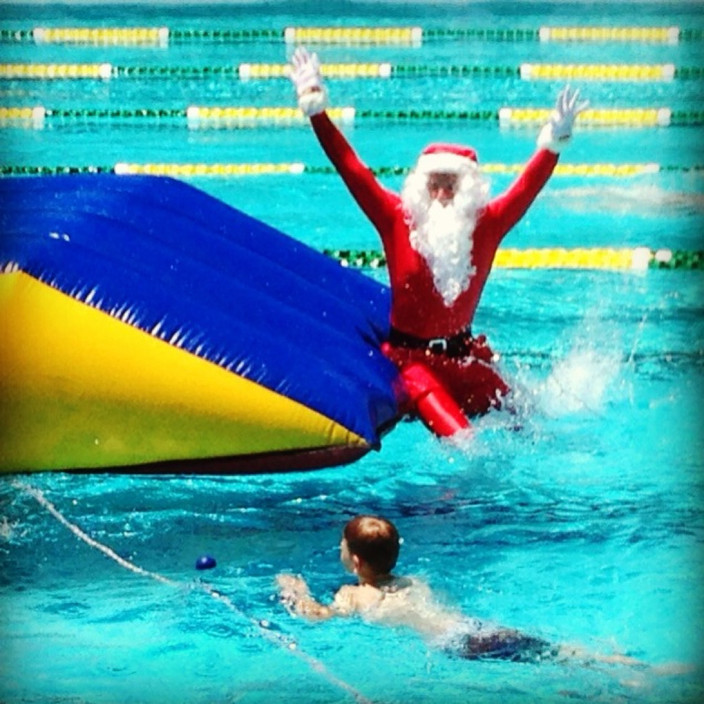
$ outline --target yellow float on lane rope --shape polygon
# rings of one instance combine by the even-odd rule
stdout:
[[[32,35],[36,44],[74,44],[120,46],[142,45],[147,46],[167,46],[169,38],[169,29],[165,27],[155,28],[44,28],[33,29]]]
[[[286,27],[284,34],[286,44],[343,44],[350,45],[355,44],[378,45],[407,45],[418,46],[422,45],[423,29],[418,27]]]
[[[608,41],[629,42],[646,42],[676,44],[679,40],[680,30],[677,26],[667,27],[546,27],[539,28],[539,38],[541,42],[554,41],[572,41],[583,42],[587,41],[600,42]]]
[[[674,79],[675,73],[675,67],[673,63],[661,64],[543,64],[523,63],[520,67],[520,77],[524,80],[544,79],[549,80],[568,80],[575,79],[584,80],[617,81],[670,81]]]

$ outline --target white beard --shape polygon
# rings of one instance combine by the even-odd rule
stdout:
[[[470,176],[467,180],[472,181],[469,188],[460,188],[452,202],[443,207],[437,200],[431,201],[427,193],[426,176],[411,174],[404,187],[402,197],[411,225],[410,240],[411,246],[422,255],[432,273],[435,288],[441,296],[446,307],[451,307],[460,295],[468,289],[476,269],[472,264],[473,233],[476,225],[480,208],[485,204],[488,192],[488,185],[483,179]]]
[[[471,261],[471,255],[473,242],[472,237],[475,221],[457,212],[452,203],[443,207],[436,199],[429,206],[425,223],[410,232],[410,243],[423,257],[431,270],[435,287],[442,297],[445,305],[450,308],[459,296],[469,287],[470,280],[476,270]]]

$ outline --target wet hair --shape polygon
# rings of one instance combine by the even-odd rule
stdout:
[[[385,519],[374,516],[361,515],[352,519],[346,524],[343,534],[348,546],[350,553],[359,557],[378,573],[383,574],[390,572],[395,565],[399,554],[400,542],[398,531],[394,525]]]

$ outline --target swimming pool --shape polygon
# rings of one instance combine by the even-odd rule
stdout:
[[[597,651],[622,650],[654,663],[702,663],[702,417],[704,342],[701,270],[642,271],[496,269],[486,290],[474,327],[488,334],[520,394],[522,431],[500,414],[479,420],[476,441],[464,451],[441,445],[418,424],[403,423],[386,438],[382,450],[348,467],[291,475],[217,478],[44,475],[2,480],[1,699],[8,702],[348,702],[553,702],[573,698],[601,702],[694,702],[702,699],[701,671],[666,678],[636,669],[462,662],[430,647],[412,634],[355,622],[311,625],[289,617],[275,597],[274,576],[281,571],[301,571],[323,600],[345,579],[336,556],[342,525],[355,512],[381,513],[396,522],[404,539],[399,569],[428,580],[444,600],[472,614],[558,641],[577,642]],[[196,185],[318,248],[376,249],[376,236],[332,174],[307,127],[267,120],[248,127],[222,125],[188,129],[182,111],[189,106],[291,106],[292,90],[284,79],[249,80],[191,69],[286,60],[286,45],[278,38],[207,39],[192,29],[280,30],[290,25],[419,26],[441,35],[418,46],[317,45],[325,62],[389,62],[395,66],[482,66],[493,70],[457,77],[426,75],[331,80],[332,103],[358,110],[350,139],[373,167],[408,167],[424,144],[438,138],[474,144],[485,165],[525,162],[533,148],[537,127],[500,128],[494,116],[500,107],[549,107],[562,80],[523,80],[508,71],[523,62],[676,65],[675,80],[574,80],[598,108],[668,108],[693,124],[583,127],[562,159],[563,164],[658,164],[661,169],[633,175],[603,175],[593,170],[556,176],[505,244],[510,247],[645,247],[692,251],[701,249],[704,150],[696,123],[702,83],[683,70],[704,66],[696,4],[480,3],[474,5],[328,4],[322,17],[316,2],[199,8],[2,7],[2,30],[39,27],[168,27],[183,33],[167,47],[42,44],[5,37],[3,63],[100,63],[144,69],[106,80],[0,80],[0,106],[47,108],[42,130],[9,118],[2,124],[3,164],[14,167],[112,168],[116,164],[303,163],[304,173],[185,176]],[[541,42],[519,37],[541,26],[637,26],[677,26],[694,37],[671,44],[654,41]],[[215,555],[219,566],[207,573],[195,572],[195,560],[204,553]],[[98,544],[150,573],[141,575],[99,551]],[[510,175],[498,168],[491,174],[494,193],[507,185]],[[439,116],[403,117],[400,113],[431,106]],[[450,114],[461,109],[487,114],[462,121]],[[461,31],[493,28],[494,39]],[[180,67],[159,78],[154,67]],[[364,110],[394,114],[365,118]],[[395,188],[403,175],[384,177]],[[69,531],[59,515],[84,534]]]

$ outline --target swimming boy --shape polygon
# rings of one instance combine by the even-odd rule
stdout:
[[[451,436],[470,428],[469,418],[499,407],[510,389],[496,369],[494,354],[483,335],[472,336],[472,321],[501,240],[524,214],[552,174],[560,152],[569,141],[575,119],[588,105],[567,87],[560,94],[554,111],[538,137],[538,149],[514,182],[502,195],[489,200],[488,184],[480,171],[476,150],[459,144],[431,143],[422,152],[399,194],[381,186],[326,113],[327,94],[317,56],[299,47],[292,57],[291,75],[301,111],[310,118],[315,135],[355,200],[381,237],[387,260],[392,297],[390,317],[391,332],[382,350],[400,371],[399,399],[402,412],[417,416],[438,436]]]
[[[330,605],[322,604],[313,598],[305,581],[299,577],[283,573],[277,577],[282,601],[292,613],[314,620],[325,620],[333,617],[359,615],[368,621],[386,625],[411,627],[427,639],[454,654],[470,660],[495,659],[523,662],[577,658],[584,661],[631,665],[643,665],[640,661],[621,655],[601,655],[588,653],[577,647],[552,644],[542,639],[511,629],[493,626],[452,611],[437,603],[425,583],[413,578],[395,576],[392,572],[398,558],[400,543],[398,531],[390,521],[375,516],[359,515],[345,525],[340,546],[340,558],[346,569],[356,575],[358,584],[341,586]]]

